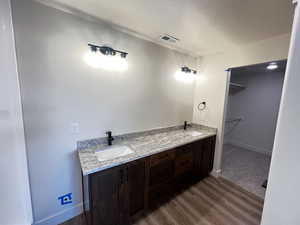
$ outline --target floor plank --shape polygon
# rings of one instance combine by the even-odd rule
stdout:
[[[134,225],[146,224],[151,225],[259,225],[261,218],[263,206],[263,200],[255,195],[245,190],[231,182],[223,178],[219,178],[209,177],[187,189],[169,201],[152,212],[136,221],[135,221]]]
[[[84,214],[80,215],[64,223],[60,224],[61,225],[89,225],[86,223],[85,216],[83,215]]]
[[[202,181],[190,187],[153,211],[135,221],[132,225],[259,225],[260,223],[263,206],[263,200],[255,195],[247,191],[227,180],[223,178],[208,177]],[[85,222],[85,217],[81,215],[73,219],[62,224],[63,225],[87,225]]]

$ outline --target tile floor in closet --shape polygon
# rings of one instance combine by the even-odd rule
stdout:
[[[238,185],[247,190],[264,199],[265,193],[265,189],[261,186],[263,182],[267,179],[269,171],[271,156],[252,151],[247,150],[230,144],[225,144],[224,147],[222,169],[222,176]]]

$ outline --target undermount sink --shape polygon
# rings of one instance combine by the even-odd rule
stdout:
[[[100,161],[105,161],[120,157],[128,155],[134,153],[133,149],[132,151],[128,146],[111,146],[113,147],[109,147],[103,150],[96,151],[95,154],[99,162]]]
[[[188,131],[187,134],[193,137],[195,137],[203,135],[203,133],[202,132],[194,131]]]

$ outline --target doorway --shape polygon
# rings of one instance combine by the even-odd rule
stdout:
[[[264,198],[265,194],[267,181],[273,146],[282,91],[287,60],[280,60],[282,61],[270,62],[230,69],[230,80],[227,99],[223,149],[222,164],[222,176],[261,198]]]

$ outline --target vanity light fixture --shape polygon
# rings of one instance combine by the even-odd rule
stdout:
[[[197,71],[189,68],[190,67],[185,66],[181,68],[181,71],[185,73],[190,73],[197,74]]]
[[[193,83],[193,82],[196,78],[197,71],[189,68],[190,67],[184,66],[180,68],[182,69],[180,70],[178,70],[175,74],[175,79],[178,81],[186,83]]]
[[[90,46],[92,52],[97,52],[99,49],[99,53],[100,52],[104,55],[110,56],[114,56],[118,53],[120,54],[121,58],[126,58],[128,54],[127,52],[120,51],[107,46],[99,46],[91,44],[87,44]]]

